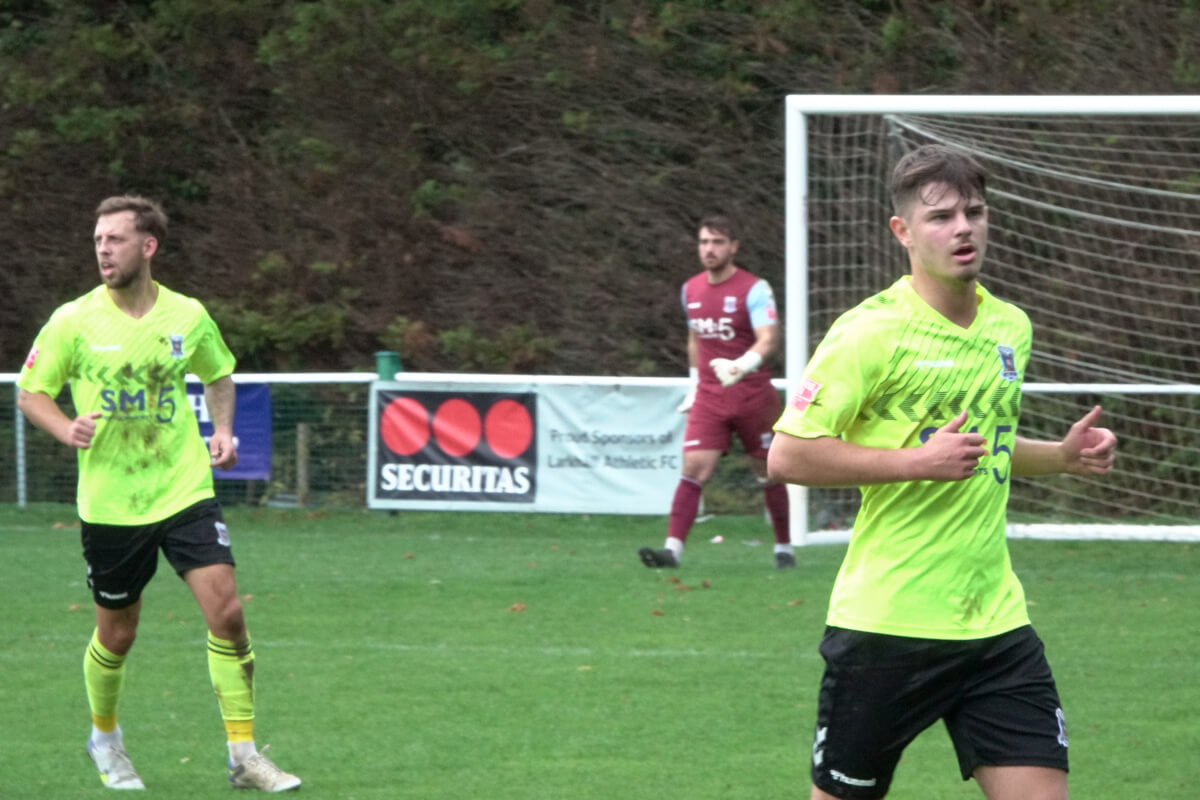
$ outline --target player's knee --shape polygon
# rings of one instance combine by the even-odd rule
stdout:
[[[104,648],[116,655],[125,655],[131,650],[136,638],[136,628],[130,627],[119,627],[100,632],[99,639]]]
[[[760,485],[765,485],[777,483],[769,474],[768,469],[767,460],[764,458],[751,461],[750,465],[751,471]]]
[[[210,630],[218,637],[232,641],[238,641],[245,637],[246,628],[243,605],[235,594],[225,598],[210,611],[209,618]]]

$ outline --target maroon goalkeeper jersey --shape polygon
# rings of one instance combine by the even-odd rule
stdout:
[[[753,346],[756,340],[755,327],[776,323],[776,311],[773,293],[766,281],[739,267],[731,277],[719,284],[709,284],[706,271],[699,273],[683,284],[681,297],[690,330],[695,331],[698,349],[699,394],[721,394],[725,402],[737,402],[742,395],[755,395],[770,385],[771,373],[765,364],[733,386],[724,389],[709,364],[713,358],[737,359]]]

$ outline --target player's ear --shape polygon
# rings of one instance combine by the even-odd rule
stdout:
[[[909,229],[908,224],[904,218],[899,216],[892,216],[889,221],[889,226],[894,235],[902,246],[906,248],[911,247],[912,238]]]
[[[157,251],[158,247],[158,241],[156,237],[152,236],[147,236],[143,242],[143,258],[151,258]]]

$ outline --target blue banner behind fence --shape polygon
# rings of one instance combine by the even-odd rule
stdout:
[[[213,469],[214,478],[230,480],[271,479],[272,429],[272,405],[269,385],[260,383],[237,383],[236,388],[236,404],[233,431],[239,459],[236,466],[229,470]],[[187,388],[189,399],[196,414],[201,434],[207,442],[213,431],[213,424],[204,400],[202,384],[189,382]]]

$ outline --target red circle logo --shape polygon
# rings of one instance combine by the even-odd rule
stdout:
[[[445,401],[438,409],[433,419],[433,433],[441,449],[448,455],[458,457],[466,455],[474,450],[480,441],[482,430],[482,424],[478,411],[466,400],[456,398]]]
[[[429,440],[430,432],[428,414],[420,403],[410,398],[400,398],[390,402],[384,410],[380,424],[382,438],[389,449],[398,455],[411,456],[421,450]]]
[[[487,413],[484,424],[486,439],[494,453],[502,458],[513,458],[522,454],[528,449],[533,437],[533,424],[529,413],[523,405],[511,399],[502,399],[495,403]]]

